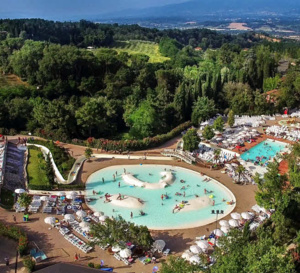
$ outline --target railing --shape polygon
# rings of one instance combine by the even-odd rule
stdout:
[[[189,154],[183,151],[175,149],[165,149],[161,154],[166,156],[179,158],[180,159],[189,164],[194,164],[192,163],[196,162],[196,158],[195,158]]]

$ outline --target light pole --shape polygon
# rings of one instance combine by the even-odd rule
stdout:
[[[224,214],[224,211],[222,210],[212,210],[211,212],[212,214],[216,214],[216,228],[217,230],[217,225],[218,215],[220,214]]]

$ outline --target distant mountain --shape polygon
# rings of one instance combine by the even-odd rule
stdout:
[[[280,15],[287,14],[300,14],[300,0],[193,0],[184,3],[167,5],[162,7],[156,7],[139,10],[124,10],[123,12],[119,12],[107,15],[104,17],[118,18],[141,18],[145,17],[149,18],[153,17],[168,18],[173,17],[180,18],[194,18],[214,16],[218,15],[228,17],[232,15],[238,16],[268,14]]]

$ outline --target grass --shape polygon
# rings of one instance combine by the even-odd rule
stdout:
[[[7,87],[21,85],[27,85],[26,83],[22,81],[19,77],[13,74],[11,74],[3,75],[1,71],[0,72],[0,87]]]
[[[116,41],[110,48],[115,50],[119,53],[122,52],[126,52],[131,55],[138,54],[142,54],[146,55],[150,57],[149,62],[152,63],[160,63],[169,60],[170,58],[165,57],[160,54],[159,49],[159,45],[156,43],[148,41],[132,40],[128,40],[130,41]]]
[[[50,186],[45,170],[43,169],[43,165],[45,165],[45,161],[43,157],[42,157],[38,155],[43,153],[42,152],[36,149],[31,149],[30,147],[29,152],[29,158],[27,167],[27,171],[29,183],[29,185],[48,186]]]
[[[14,203],[14,198],[13,194],[14,194],[13,192],[4,188],[2,188],[1,191],[1,196],[0,194],[1,202],[1,206],[7,209],[11,209],[13,207]]]

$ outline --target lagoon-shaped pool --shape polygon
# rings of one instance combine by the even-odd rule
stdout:
[[[216,219],[216,215],[212,214],[210,210],[223,210],[225,214],[219,215],[218,220],[228,214],[234,209],[235,205],[228,205],[227,201],[235,201],[235,197],[230,190],[220,183],[198,173],[184,168],[167,165],[126,165],[122,166],[114,166],[102,169],[94,173],[88,178],[86,186],[86,197],[94,200],[88,203],[91,209],[102,212],[109,217],[121,215],[125,219],[133,222],[139,225],[145,225],[149,228],[158,230],[187,228],[201,226],[214,222]],[[188,202],[179,210],[175,208],[176,204],[179,205],[183,200]],[[106,202],[105,193],[111,194],[110,202]],[[146,214],[143,216],[139,215],[141,210]],[[118,200],[119,194],[122,196],[122,200]],[[131,218],[131,211],[134,216]],[[98,194],[93,194],[94,190]],[[126,172],[124,176],[124,168]]]

